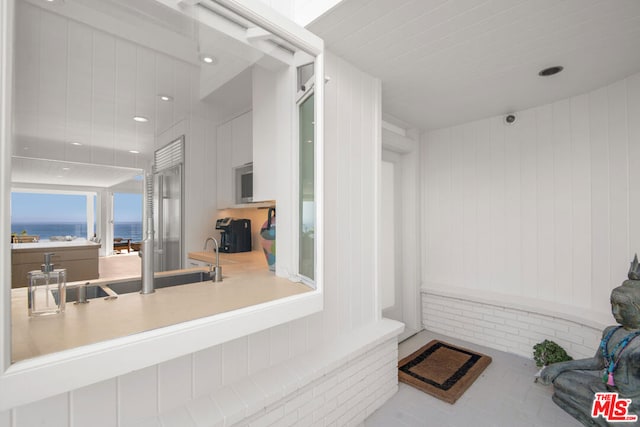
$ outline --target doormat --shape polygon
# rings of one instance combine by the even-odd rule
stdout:
[[[452,404],[466,391],[492,361],[490,357],[467,349],[458,347],[438,340],[433,340],[415,352],[400,361],[398,371],[399,380],[435,397]]]

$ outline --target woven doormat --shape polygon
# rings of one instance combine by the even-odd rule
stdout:
[[[451,345],[437,340],[433,340],[415,352],[400,361],[398,370],[399,380],[433,396],[452,404],[464,393],[490,363],[492,359],[488,356],[463,348]]]

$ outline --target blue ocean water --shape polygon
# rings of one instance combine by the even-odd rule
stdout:
[[[21,234],[24,229],[30,235],[38,235],[42,239],[48,239],[52,236],[72,236],[86,238],[87,228],[85,223],[11,223],[11,233]],[[135,242],[142,240],[142,222],[116,222],[114,225],[114,237],[119,238],[130,239]]]

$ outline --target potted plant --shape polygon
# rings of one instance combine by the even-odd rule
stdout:
[[[554,363],[573,360],[561,346],[553,341],[544,339],[545,340],[533,346],[533,357],[537,367],[540,369],[536,375],[536,381],[544,367]]]

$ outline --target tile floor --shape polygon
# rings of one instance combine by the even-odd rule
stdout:
[[[420,426],[456,427],[578,427],[582,425],[555,405],[551,400],[552,388],[534,383],[532,378],[538,370],[532,360],[466,342],[426,331],[423,331],[399,345],[399,359],[403,358],[433,339],[439,339],[455,345],[459,345],[491,356],[493,360],[483,373],[453,406],[400,382],[399,391],[363,423],[365,427],[393,427]]]

